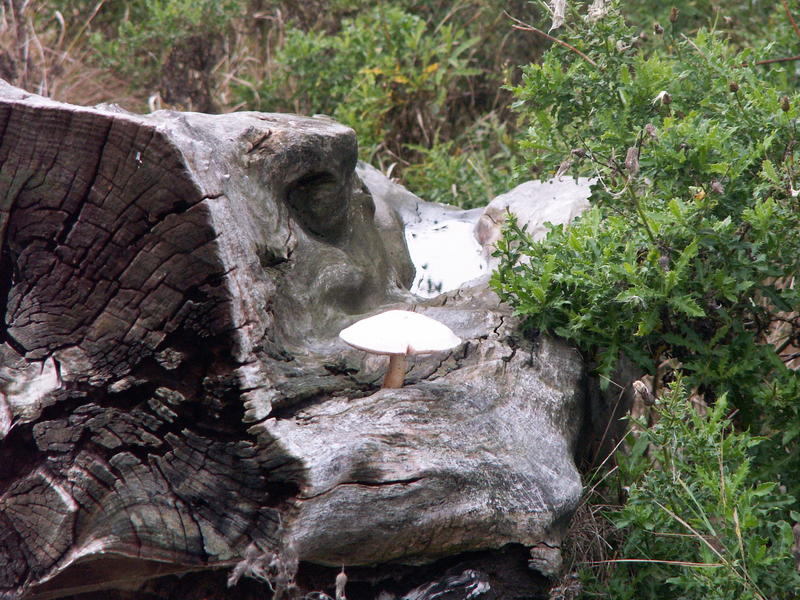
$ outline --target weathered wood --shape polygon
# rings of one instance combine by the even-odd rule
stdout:
[[[582,489],[572,460],[581,423],[583,372],[579,357],[567,347],[547,339],[527,340],[515,333],[514,322],[485,288],[456,292],[421,304],[405,290],[411,273],[397,221],[379,214],[354,172],[357,150],[354,132],[328,119],[254,113],[215,116],[164,111],[141,117],[108,107],[84,108],[52,102],[0,83],[0,536],[0,599],[44,599],[103,589],[131,589],[154,577],[217,569],[284,582],[288,590],[297,565],[369,566],[373,582],[392,575],[392,563],[422,564],[467,552],[525,545],[540,571],[557,569],[560,535]],[[416,358],[401,389],[379,390],[386,363],[348,347],[335,337],[341,328],[382,307],[414,308],[448,324],[466,342],[450,353]],[[466,591],[486,573],[459,578],[452,579]]]

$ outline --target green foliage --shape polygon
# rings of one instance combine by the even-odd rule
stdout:
[[[423,145],[408,145],[419,154],[417,160],[402,171],[405,185],[423,195],[426,200],[457,205],[467,209],[485,205],[498,193],[509,188],[517,158],[516,140],[505,123],[500,122],[496,113],[490,113],[477,121],[455,139],[434,143],[429,149]]]
[[[239,5],[235,0],[134,0],[125,3],[124,14],[118,15],[119,9],[109,9],[101,13],[98,20],[108,21],[113,18],[104,28],[95,30],[90,41],[102,62],[124,76],[137,79],[136,85],[147,88],[156,84],[166,57],[178,47],[190,40],[203,39],[206,44],[226,30],[233,18],[238,15]]]
[[[790,377],[771,347],[761,343],[782,312],[800,306],[798,291],[779,284],[796,273],[800,254],[800,218],[796,206],[794,161],[799,95],[782,100],[787,91],[774,86],[770,72],[752,64],[758,51],[734,52],[716,34],[702,30],[678,44],[673,55],[636,47],[633,32],[618,18],[609,17],[568,40],[594,60],[595,66],[565,48],[553,47],[542,64],[526,67],[522,84],[516,88],[519,109],[531,123],[525,144],[546,172],[571,159],[575,172],[599,178],[593,196],[595,206],[573,228],[555,228],[543,244],[532,244],[523,231],[513,225],[500,248],[502,264],[493,281],[496,289],[538,328],[569,338],[597,357],[600,372],[608,376],[621,350],[650,373],[664,356],[679,359],[694,386],[702,385],[713,395],[727,393],[740,410],[751,411],[752,388],[769,376]]]
[[[258,110],[326,113],[357,130],[361,159],[380,165],[427,199],[449,202],[467,207],[483,204],[507,187],[511,176],[513,140],[494,109],[498,92],[489,100],[485,91],[487,79],[496,91],[506,73],[501,66],[494,72],[477,68],[476,55],[486,50],[487,39],[495,30],[479,28],[477,20],[467,25],[455,16],[461,11],[490,12],[481,0],[460,3],[442,15],[435,5],[417,2],[379,3],[371,8],[363,7],[354,16],[342,19],[334,31],[327,28],[311,29],[300,24],[288,28],[279,47],[275,48],[267,78],[262,81],[246,81],[237,88],[240,103]]]
[[[678,411],[675,398],[667,400],[658,426],[641,437],[630,460],[621,460],[621,486],[631,486],[631,496],[616,523],[627,528],[621,557],[662,560],[658,563],[622,563],[610,585],[613,598],[790,597],[780,591],[794,574],[787,559],[789,501],[774,493],[778,482],[796,498],[800,429],[798,373],[785,368],[782,350],[800,338],[800,292],[792,282],[800,265],[800,216],[796,162],[800,100],[794,63],[763,63],[776,57],[774,43],[744,44],[756,35],[733,37],[712,29],[681,32],[679,18],[663,32],[643,39],[614,6],[606,17],[592,24],[576,13],[558,37],[573,47],[553,45],[540,64],[525,66],[521,83],[514,88],[516,107],[528,127],[523,145],[531,161],[524,167],[550,177],[555,172],[595,177],[591,209],[569,227],[553,227],[545,241],[537,244],[513,221],[497,247],[501,262],[491,284],[533,328],[565,337],[582,349],[606,382],[622,353],[651,375],[668,359],[685,386],[702,395],[713,408],[707,422]],[[763,436],[757,447],[749,434],[733,431],[722,417],[728,404],[736,410],[735,424]],[[677,570],[663,561],[718,563],[723,566]],[[724,474],[702,454],[718,451]],[[710,535],[720,539],[724,552],[701,541]],[[648,443],[659,458],[649,462],[641,452]],[[653,532],[691,534],[686,538],[655,536]],[[788,22],[772,33],[784,40]],[[721,481],[736,493],[722,497]],[[663,453],[680,449],[678,458]],[[773,334],[781,326],[784,338]]]
[[[395,7],[380,5],[344,22],[336,35],[290,28],[275,60],[280,67],[257,91],[259,108],[295,108],[304,113],[326,113],[354,127],[361,143],[368,147],[389,143],[405,128],[414,128],[421,135],[434,136],[445,124],[436,117],[445,115],[448,102],[452,101],[464,79],[478,72],[470,66],[468,51],[479,40],[466,37],[463,31],[448,24],[443,25],[434,33],[423,19]]]
[[[627,504],[610,516],[617,527],[625,529],[626,534],[620,550],[627,562],[621,562],[610,581],[588,583],[590,592],[605,593],[617,600],[645,598],[699,600],[766,599],[790,598],[800,587],[800,574],[795,570],[791,550],[794,540],[791,525],[782,516],[793,499],[781,493],[773,483],[755,483],[751,474],[753,449],[763,441],[747,433],[736,431],[726,413],[728,405],[723,395],[705,415],[693,407],[681,381],[677,381],[654,408],[657,422],[649,428],[642,421],[640,433],[631,440],[630,451],[618,456],[620,478],[628,487]]]
[[[797,37],[788,25],[783,2],[765,2],[757,0],[730,0],[720,3],[709,0],[681,0],[667,3],[656,0],[642,0],[626,5],[623,10],[627,22],[651,34],[654,24],[659,23],[665,30],[663,43],[672,44],[676,35],[695,33],[700,28],[712,29],[726,36],[727,40],[736,47],[743,48],[761,44],[767,31],[771,43],[776,44],[777,56],[793,56]],[[797,3],[792,1],[790,10],[796,10]]]

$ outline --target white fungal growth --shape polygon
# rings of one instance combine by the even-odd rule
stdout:
[[[382,387],[402,387],[405,371],[405,357],[409,355],[426,354],[448,350],[460,344],[462,340],[445,325],[424,315],[409,311],[391,310],[357,322],[341,331],[339,335],[341,339],[351,346],[369,353],[390,355],[390,364]]]

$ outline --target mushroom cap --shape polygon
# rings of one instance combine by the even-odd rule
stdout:
[[[377,354],[397,354],[402,355],[425,354],[447,350],[459,345],[463,341],[445,325],[429,317],[415,312],[400,310],[391,310],[361,320],[341,331],[339,335],[341,339],[351,346],[364,351]]]

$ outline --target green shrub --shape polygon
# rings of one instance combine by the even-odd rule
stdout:
[[[397,150],[396,139],[419,143],[432,139],[448,126],[448,108],[457,98],[465,79],[478,73],[470,64],[468,51],[479,40],[467,37],[461,29],[446,23],[434,31],[424,20],[397,7],[380,5],[342,23],[341,30],[335,35],[292,28],[287,31],[285,41],[275,56],[276,68],[270,80],[255,88],[255,94],[244,99],[260,110],[294,110],[305,114],[326,113],[355,128],[361,144],[372,153],[382,146]],[[253,94],[250,88],[243,88],[243,94]]]
[[[677,381],[654,407],[657,422],[649,429],[644,421],[629,451],[618,456],[619,478],[627,486],[628,496],[626,505],[609,516],[626,534],[619,552],[624,558],[609,581],[588,581],[588,591],[621,600],[647,598],[697,600],[769,599],[790,598],[800,587],[800,574],[796,571],[791,553],[794,538],[791,525],[783,517],[793,499],[782,493],[774,483],[755,483],[751,475],[753,449],[763,441],[747,433],[736,431],[726,413],[729,407],[723,395],[706,415],[693,407],[681,381]]]
[[[797,272],[800,249],[800,223],[795,190],[796,123],[800,97],[774,85],[772,72],[752,63],[763,54],[753,49],[736,53],[718,36],[704,30],[674,46],[674,55],[638,47],[637,37],[618,16],[610,16],[568,39],[594,61],[594,65],[561,46],[554,46],[541,65],[526,66],[523,83],[515,89],[518,109],[531,124],[524,144],[540,169],[550,173],[573,162],[571,171],[599,178],[592,197],[594,207],[573,228],[554,228],[544,244],[533,244],[519,228],[512,226],[501,249],[502,265],[492,281],[499,293],[538,328],[572,339],[598,359],[600,374],[608,375],[622,350],[650,373],[664,357],[678,359],[689,374],[691,386],[703,385],[711,396],[727,393],[739,409],[752,413],[752,389],[768,376],[790,377],[773,347],[762,343],[772,326],[782,321],[782,312],[800,307],[798,291],[780,284]]]
[[[156,92],[170,55],[186,54],[177,69],[197,68],[198,58],[206,60],[212,51],[212,46],[220,44],[222,35],[239,12],[239,4],[234,0],[134,0],[126,3],[124,12],[117,6],[108,7],[95,17],[94,22],[101,25],[95,27],[90,37],[90,44],[97,53],[99,62],[130,80],[133,86],[151,93]],[[209,64],[202,67],[209,70],[214,66]]]
[[[582,350],[605,382],[623,353],[650,375],[668,360],[688,388],[696,391],[717,411],[724,401],[736,410],[735,424],[764,438],[748,457],[753,469],[742,471],[741,495],[725,508],[710,496],[701,500],[710,522],[730,523],[730,509],[744,515],[755,502],[745,490],[770,490],[779,483],[795,498],[798,494],[798,373],[785,368],[786,348],[800,339],[800,294],[792,282],[800,265],[800,216],[797,173],[799,98],[794,62],[759,63],[776,57],[771,43],[743,47],[742,41],[714,30],[680,31],[680,19],[667,32],[643,38],[638,28],[627,25],[615,3],[606,17],[591,24],[575,13],[557,36],[573,48],[553,44],[540,65],[525,66],[521,83],[514,88],[517,109],[528,128],[522,144],[530,160],[523,166],[548,176],[565,173],[595,177],[591,209],[570,227],[554,227],[544,242],[537,244],[514,222],[498,245],[501,262],[491,284],[533,328],[568,338]],[[739,597],[719,582],[718,572],[692,571],[687,580],[663,569],[631,562],[625,576],[637,583],[636,593],[611,597]],[[632,494],[625,512],[629,539],[641,540],[646,519],[658,513],[660,529],[672,516]],[[787,534],[780,521],[789,519],[789,507],[762,493],[759,538]],[[658,469],[647,471],[653,486],[685,484],[695,495],[712,483],[688,463],[679,476]],[[784,565],[785,546],[772,541],[767,553],[747,547],[748,569],[770,582],[774,559]],[[658,560],[705,562],[694,540],[672,540],[659,545]],[[658,435],[672,434],[675,447],[689,446],[706,425],[694,422],[682,428],[675,419],[666,419]],[[745,445],[740,433],[721,434],[718,445]],[[758,591],[732,580],[742,594],[758,598]],[[637,559],[638,547],[623,546],[622,556]],[[668,582],[681,584],[670,596],[663,591]],[[731,555],[729,561],[745,560],[744,555]],[[780,327],[785,333],[779,340],[773,332]]]
[[[429,201],[441,202],[460,206],[467,209],[485,205],[495,196],[510,189],[518,152],[515,136],[506,124],[500,121],[496,113],[490,113],[477,121],[464,132],[453,139],[434,143],[430,148],[420,145],[408,147],[417,152],[417,160],[403,169],[403,181],[406,186]]]

